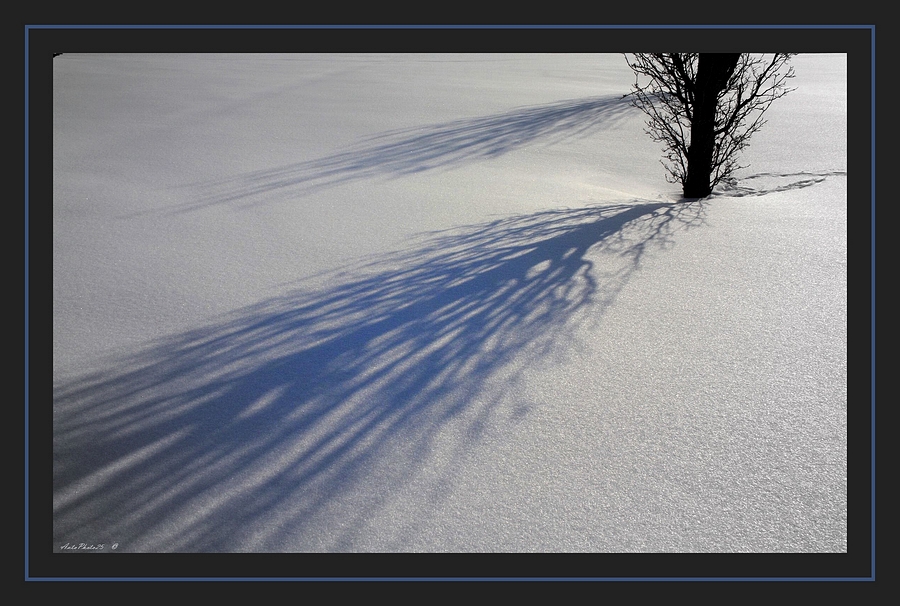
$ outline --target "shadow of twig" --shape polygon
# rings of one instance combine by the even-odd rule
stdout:
[[[334,276],[334,286],[318,291],[301,290],[248,307],[217,323],[166,339],[91,375],[58,382],[54,389],[54,542],[81,540],[119,542],[122,551],[350,551],[358,548],[367,519],[425,466],[444,486],[484,427],[501,427],[516,415],[502,395],[524,369],[610,305],[651,246],[665,246],[674,230],[702,222],[703,204],[636,203],[537,213],[431,235],[421,245]],[[431,454],[437,440],[454,447],[439,460]]]
[[[732,197],[761,196],[773,193],[802,189],[820,183],[833,176],[846,176],[846,171],[826,171],[822,172],[772,173],[760,173],[744,177],[740,179],[732,179],[722,184],[721,188],[715,193],[718,195]],[[746,184],[751,181],[755,181],[754,185]]]

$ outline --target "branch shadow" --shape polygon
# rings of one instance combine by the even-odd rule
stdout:
[[[704,223],[704,203],[682,204],[635,202],[575,209],[551,210],[428,235],[416,246],[334,275],[327,289],[302,289],[242,309],[216,323],[162,340],[91,375],[56,380],[54,388],[53,469],[54,548],[75,541],[117,542],[125,552],[319,551],[357,551],[371,519],[427,466],[435,492],[451,483],[466,454],[488,428],[503,430],[528,410],[511,406],[503,395],[526,369],[587,322],[598,321],[650,249],[669,246],[674,232]]]
[[[734,197],[763,196],[768,194],[801,189],[823,182],[829,177],[847,175],[847,171],[821,171],[816,172],[776,173],[769,172],[753,174],[739,179],[731,179],[727,182],[723,182],[721,188],[716,193],[721,196]]]
[[[620,96],[603,96],[514,109],[500,114],[477,118],[458,120],[430,126],[391,131],[369,138],[345,151],[318,159],[244,174],[231,178],[200,185],[195,192],[196,201],[180,208],[183,212],[219,204],[238,202],[249,204],[279,197],[283,199],[306,195],[343,184],[375,177],[394,178],[433,170],[454,168],[469,162],[494,158],[534,143],[550,145],[567,139],[586,136],[602,128],[609,128],[633,109],[628,101]]]

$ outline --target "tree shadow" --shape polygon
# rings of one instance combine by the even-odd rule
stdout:
[[[502,397],[524,371],[589,322],[597,322],[652,248],[667,247],[675,231],[704,223],[704,205],[633,202],[502,218],[485,224],[430,234],[415,246],[331,276],[331,287],[303,289],[244,308],[213,324],[162,340],[91,375],[57,380],[54,389],[54,549],[69,541],[118,542],[122,551],[165,552],[274,551],[355,551],[370,520],[426,467],[435,495],[451,483],[467,453],[486,431],[503,430],[528,410]]]
[[[179,210],[187,211],[224,203],[238,202],[252,204],[275,198],[293,198],[354,181],[376,177],[397,177],[434,170],[455,168],[468,162],[494,158],[534,143],[549,145],[566,139],[586,136],[602,128],[609,128],[633,109],[628,101],[620,96],[603,96],[514,109],[497,115],[453,121],[435,125],[391,131],[367,139],[345,151],[318,159],[250,173],[198,186],[195,193],[196,200]]]

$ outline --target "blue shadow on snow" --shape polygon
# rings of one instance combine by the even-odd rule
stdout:
[[[487,428],[502,428],[528,412],[525,405],[512,409],[506,394],[521,372],[574,334],[581,322],[597,321],[635,270],[649,247],[665,247],[673,231],[702,223],[703,204],[629,203],[574,209],[551,210],[434,234],[410,249],[334,275],[328,288],[295,292],[247,307],[216,323],[153,343],[96,374],[56,381],[54,388],[54,544],[84,540],[118,542],[124,551],[351,551],[356,549],[368,519],[427,467],[435,498],[450,484],[467,451]],[[440,442],[443,455],[437,459],[431,450]]]

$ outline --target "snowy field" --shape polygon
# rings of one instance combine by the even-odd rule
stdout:
[[[847,56],[802,54],[794,59],[796,90],[771,106],[768,124],[753,138],[737,183],[701,201],[679,202],[680,187],[666,182],[659,146],[643,134],[644,116],[622,99],[634,79],[622,55],[61,55],[53,61],[53,545],[104,544],[135,552],[847,552]]]

